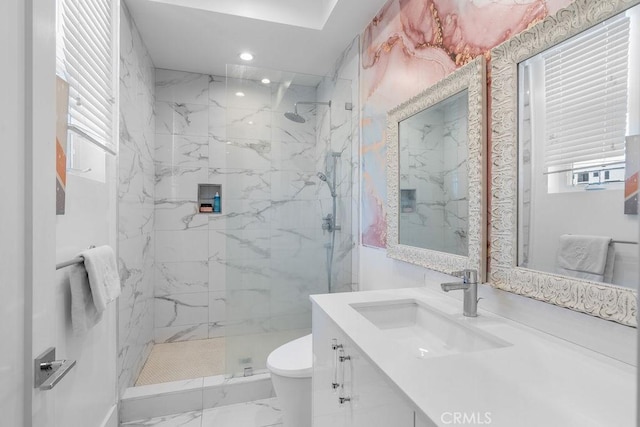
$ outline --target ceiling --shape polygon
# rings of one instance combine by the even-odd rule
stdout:
[[[226,72],[226,64],[243,64],[255,67],[318,75],[325,75],[331,71],[337,58],[349,44],[368,24],[383,6],[386,0],[125,0],[156,67],[224,76]],[[238,55],[246,50],[254,55],[254,60],[248,63],[240,60]]]

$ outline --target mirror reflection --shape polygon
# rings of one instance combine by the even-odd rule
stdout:
[[[468,146],[468,90],[464,90],[406,119],[399,122],[399,210],[399,244],[439,251],[464,256],[468,256],[468,172],[467,168]]]
[[[638,289],[638,178],[640,151],[640,7],[637,6],[519,64],[519,119],[518,265],[531,269]]]

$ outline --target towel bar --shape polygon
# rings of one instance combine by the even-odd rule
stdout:
[[[612,240],[612,243],[617,244],[633,244],[637,245],[638,243],[639,242],[631,241],[626,241],[616,240]]]
[[[56,270],[66,267],[84,262],[84,258],[82,257],[77,257],[67,261],[56,264]]]
[[[56,264],[56,270],[58,270],[72,265],[79,264],[84,262],[84,259],[81,255],[70,260]],[[92,245],[88,248],[91,249],[95,248],[95,245]]]

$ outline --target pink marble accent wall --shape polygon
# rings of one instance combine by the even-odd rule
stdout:
[[[367,246],[386,247],[386,147],[385,140],[386,112],[400,103],[425,89],[477,56],[488,52],[492,48],[547,16],[570,4],[572,0],[389,0],[383,8],[365,30],[362,36],[361,55],[362,154],[362,243]]]

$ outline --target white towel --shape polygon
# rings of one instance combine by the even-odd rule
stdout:
[[[106,308],[107,304],[115,300],[120,294],[121,290],[121,286],[114,252],[110,246],[106,245],[84,251],[78,255],[84,258],[84,264],[89,280],[93,301],[97,311],[101,314]]]
[[[612,270],[613,256],[613,251],[610,237],[579,235],[562,235],[560,237],[556,272],[560,274],[601,282],[604,280],[605,270]]]
[[[87,273],[82,263],[70,266],[69,277],[70,281],[71,303],[71,315],[73,331],[75,335],[83,335],[92,327],[100,321],[102,317],[102,313],[97,310],[94,303]]]

